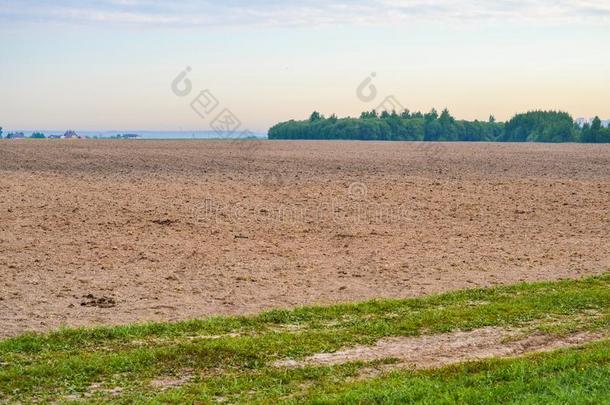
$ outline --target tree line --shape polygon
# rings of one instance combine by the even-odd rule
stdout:
[[[27,138],[34,139],[45,139],[46,137],[43,133],[39,132],[36,132],[32,133],[29,137],[27,136],[22,132],[11,132],[7,134],[6,135],[5,139],[23,139]],[[3,136],[2,127],[0,127],[0,138],[1,140]]]
[[[380,113],[373,111],[363,112],[359,118],[339,118],[334,114],[327,118],[318,112],[312,113],[308,120],[297,121],[293,120],[275,125],[268,132],[269,139],[324,139],[402,141],[461,141],[482,142],[486,141],[503,142],[561,142],[610,143],[610,128],[604,128],[598,116],[591,123],[580,127],[568,113],[556,111],[532,111],[516,115],[507,122],[499,122],[491,115],[487,121],[471,121],[455,119],[446,108],[440,114],[434,109],[427,113],[404,111],[400,113],[384,111]]]

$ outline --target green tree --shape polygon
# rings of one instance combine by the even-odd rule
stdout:
[[[602,127],[602,123],[601,120],[597,115],[593,120],[591,124],[591,129],[594,131],[600,131]]]
[[[43,133],[39,132],[34,132],[30,137],[30,138],[35,139],[45,139],[46,137]]]
[[[443,129],[439,122],[436,120],[432,120],[425,123],[425,134],[424,141],[436,141],[441,140]]]
[[[424,118],[427,124],[428,123],[434,121],[436,121],[438,118],[439,117],[436,109],[435,108],[431,108],[433,109],[428,113],[424,115]]]
[[[599,117],[597,115],[593,120],[591,124],[591,141],[594,143],[598,143],[602,142],[602,123]]]
[[[582,128],[581,131],[581,142],[586,143],[592,143],[591,132],[591,127],[589,123],[585,123]]]
[[[610,143],[610,126],[601,129],[600,138],[599,142],[604,143]]]
[[[560,138],[568,137],[562,141],[566,142],[571,142],[575,141],[579,138],[570,130],[571,135],[567,135],[566,128],[570,126],[570,129],[574,127],[574,121],[570,115],[564,112],[552,111],[530,111],[530,112],[515,115],[504,127],[504,134],[500,137],[502,141],[517,142],[553,142],[557,140],[556,131],[561,131]]]
[[[2,139],[2,129],[4,128],[0,127],[0,139]]]
[[[310,123],[311,122],[319,121],[324,118],[322,116],[319,112],[315,111],[311,114],[309,121],[310,119]]]
[[[455,121],[455,120],[451,115],[448,110],[448,109],[445,108],[442,112],[438,119],[440,124],[444,126],[452,125]]]
[[[453,141],[458,140],[457,133],[457,129],[455,125],[455,119],[451,115],[446,107],[442,112],[438,119],[441,129],[438,140],[447,141]]]
[[[596,116],[590,124],[585,124],[582,129],[581,141],[584,143],[592,143],[603,142],[603,137],[601,120]]]
[[[419,141],[469,141],[548,142],[610,142],[610,128],[605,128],[597,116],[593,123],[580,128],[568,113],[557,111],[533,111],[515,115],[508,123],[498,122],[491,115],[488,121],[478,121],[456,120],[446,108],[440,115],[433,109],[428,113],[403,111],[399,114],[395,112],[382,112],[381,116],[375,111],[365,111],[357,118],[339,118],[334,114],[328,119],[315,111],[308,120],[283,122],[272,127],[268,132],[269,139],[329,139]]]

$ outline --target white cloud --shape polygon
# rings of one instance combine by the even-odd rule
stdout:
[[[408,22],[461,22],[470,23],[478,21],[522,21],[538,23],[584,23],[610,24],[610,3],[606,0],[498,0],[494,1],[480,0],[366,0],[343,1],[339,0],[283,0],[227,0],[223,2],[186,0],[179,2],[169,2],[157,0],[93,0],[87,1],[65,0],[46,1],[24,0],[4,0],[0,5],[0,18],[6,22],[27,20],[83,23],[94,22],[172,26],[285,26],[398,24]]]

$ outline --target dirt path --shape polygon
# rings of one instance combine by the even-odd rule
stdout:
[[[610,145],[583,145],[448,144],[432,156],[415,143],[310,142],[267,142],[252,152],[233,142],[1,141],[0,152],[0,338],[28,331],[46,331],[64,325],[75,326],[199,318],[207,315],[252,313],[272,308],[362,300],[380,297],[409,297],[457,289],[527,281],[578,277],[606,272],[610,267]]]
[[[397,363],[385,368],[408,368],[420,369],[437,368],[447,365],[490,358],[511,357],[530,353],[543,352],[583,345],[585,343],[610,337],[610,331],[598,332],[583,332],[562,337],[540,334],[529,335],[518,339],[519,331],[496,328],[484,328],[471,331],[416,337],[399,337],[384,339],[371,346],[361,346],[338,352],[317,354],[302,361],[286,360],[275,362],[275,367],[296,367],[330,365],[336,365],[358,361],[367,362],[386,359],[396,359]]]

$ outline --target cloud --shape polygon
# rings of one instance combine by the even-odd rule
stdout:
[[[375,25],[398,24],[414,22],[465,23],[492,21],[521,21],[539,23],[592,23],[605,25],[610,23],[610,3],[606,0],[498,0],[491,2],[487,0],[326,0],[258,0],[244,0],[206,1],[186,0],[178,2],[170,2],[158,0],[48,0],[44,1],[24,0],[1,0],[0,5],[0,19],[6,23],[16,22],[102,23],[167,26],[308,26],[331,25]]]

